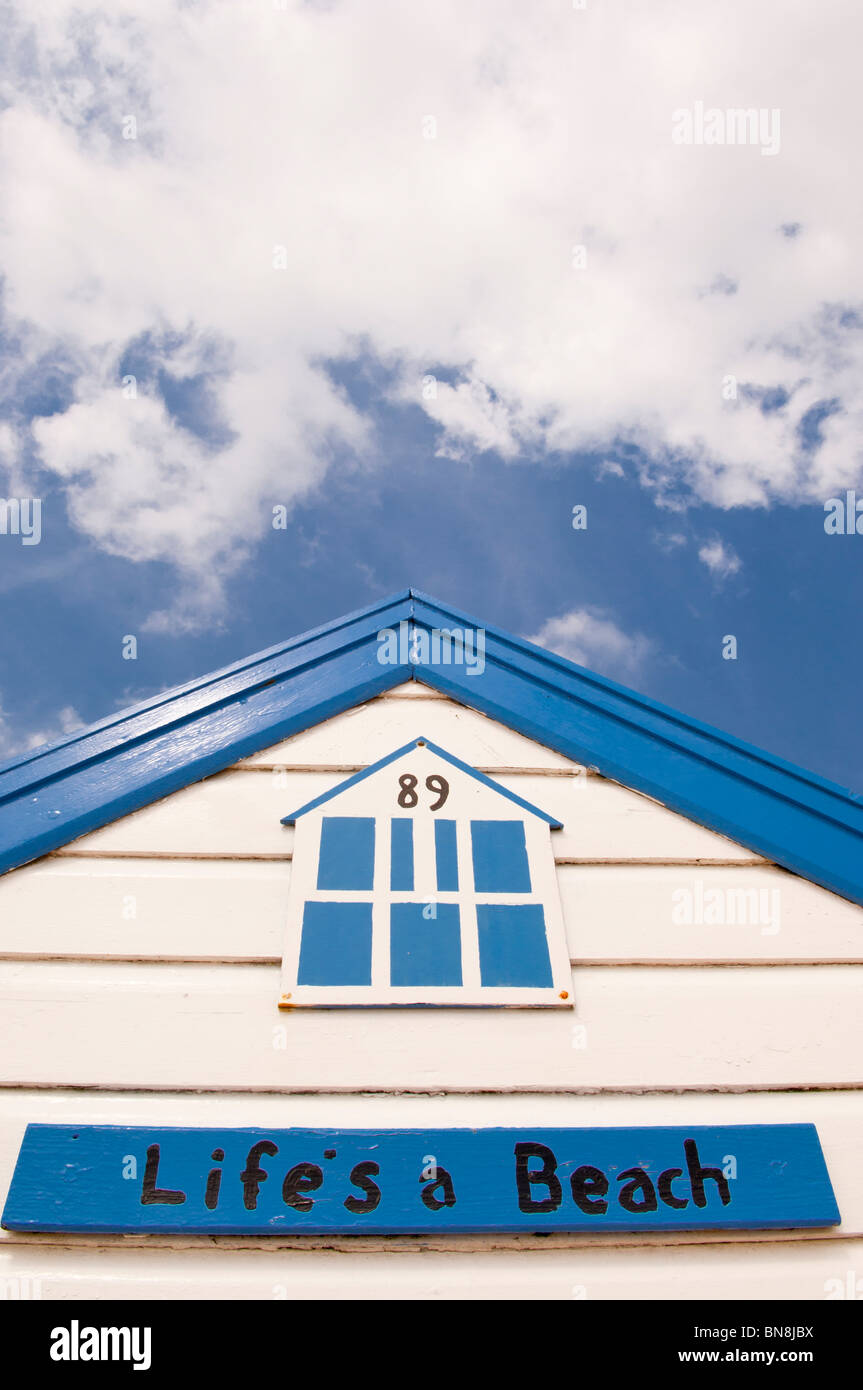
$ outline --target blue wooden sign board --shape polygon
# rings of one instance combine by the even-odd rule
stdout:
[[[1,1224],[10,1230],[237,1234],[432,1233],[758,1229],[830,1226],[841,1220],[815,1127],[809,1124],[671,1128],[365,1130],[79,1127],[35,1124],[26,1128]]]

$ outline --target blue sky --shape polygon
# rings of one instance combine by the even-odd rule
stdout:
[[[852,788],[863,788],[863,756],[854,739],[863,669],[859,631],[863,537],[825,534],[825,500],[862,484],[863,332],[859,199],[835,186],[853,84],[839,39],[854,10],[836,0],[815,42],[837,71],[829,97],[798,68],[804,32],[787,21],[767,68],[745,56],[709,6],[575,17],[549,2],[527,33],[517,5],[477,5],[471,19],[443,0],[435,31],[382,3],[244,7],[127,0],[109,8],[12,5],[2,94],[8,215],[0,234],[0,496],[42,498],[41,543],[0,534],[0,756],[20,750],[412,584]],[[676,148],[669,135],[673,110],[702,97],[722,107],[756,102],[782,111],[782,148]],[[767,32],[780,11],[771,1],[750,24]],[[669,38],[661,61],[652,38],[658,16]],[[124,635],[138,637],[137,660],[122,659]],[[289,508],[286,530],[270,524],[276,504]],[[574,505],[587,507],[587,528],[572,529]],[[737,660],[722,659],[725,636],[737,637]],[[585,110],[604,120],[585,138]]]

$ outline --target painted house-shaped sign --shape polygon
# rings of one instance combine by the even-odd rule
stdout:
[[[571,973],[549,832],[560,827],[554,818],[420,736],[283,819],[285,824],[296,825],[280,1004],[287,1008],[299,1005],[450,1005],[572,1006]]]

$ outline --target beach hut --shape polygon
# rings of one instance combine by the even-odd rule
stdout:
[[[861,989],[863,979],[863,807],[852,793],[411,589],[99,722],[0,767],[0,1277],[5,1298],[268,1298],[843,1299],[863,1293]]]

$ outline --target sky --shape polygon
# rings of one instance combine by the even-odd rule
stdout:
[[[863,790],[860,720],[863,534],[829,530],[838,500],[863,490],[863,201],[858,174],[860,12],[854,1],[708,0],[440,0],[428,7],[383,0],[75,0],[6,0],[0,17],[0,499],[0,742],[2,759],[412,585],[855,790]]]

